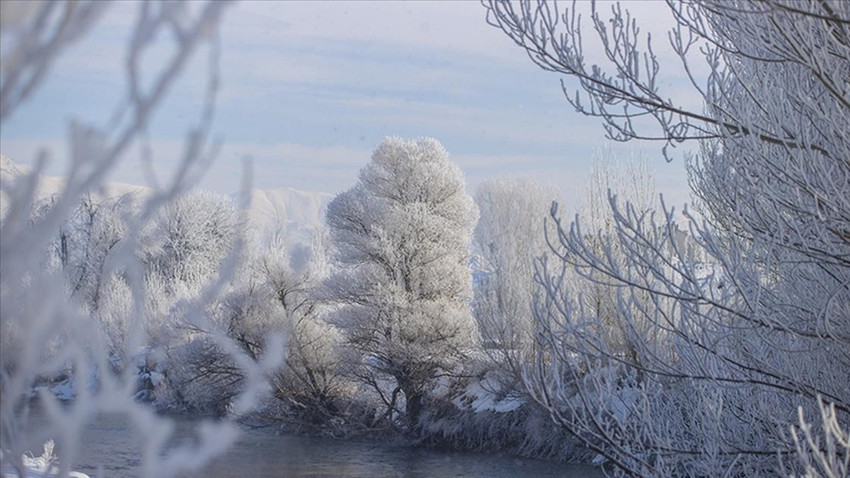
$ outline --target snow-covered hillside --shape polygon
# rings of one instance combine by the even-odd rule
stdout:
[[[251,204],[247,214],[250,226],[263,238],[279,233],[288,239],[308,243],[314,232],[322,227],[326,206],[334,196],[328,193],[309,191],[301,191],[290,188],[274,188],[276,189],[252,190]],[[6,156],[0,154],[0,182],[4,186],[0,190],[0,217],[5,214],[8,198],[5,190],[18,178],[30,173],[29,167],[16,163]],[[143,196],[149,193],[150,189],[144,186],[109,181],[101,191],[92,191],[94,197],[113,198],[132,193]],[[44,176],[39,179],[37,194],[39,198],[45,198],[60,192],[64,184],[62,177]]]
[[[30,174],[31,170],[28,166],[17,164],[7,156],[0,154],[0,182],[3,186],[0,195],[0,211],[5,212],[7,197],[6,189],[19,177]],[[148,193],[149,188],[142,186],[117,182],[106,182],[101,190],[90,191],[94,198],[114,198],[129,194],[136,194],[143,196]],[[41,176],[37,184],[36,194],[39,199],[46,198],[61,192],[65,183],[64,178],[53,176]]]

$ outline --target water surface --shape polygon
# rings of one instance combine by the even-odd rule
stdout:
[[[604,476],[597,468],[571,465],[492,454],[432,450],[385,442],[358,440],[340,440],[328,438],[276,434],[267,429],[245,429],[235,444],[225,453],[201,470],[182,475],[186,478],[254,477],[259,478],[422,478],[431,477],[448,478],[457,477],[480,478],[545,478],[552,477],[575,478],[594,478]],[[88,425],[81,444],[81,456],[74,465],[74,469],[96,477],[100,468],[105,478],[127,478],[141,476],[142,470],[139,443],[126,418],[118,416],[102,416]],[[185,423],[178,429],[183,438],[191,436],[192,423]]]

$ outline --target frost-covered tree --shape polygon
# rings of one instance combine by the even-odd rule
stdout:
[[[282,324],[286,333],[288,348],[284,367],[273,377],[274,396],[283,403],[287,413],[299,420],[319,425],[327,425],[335,418],[341,418],[343,402],[352,400],[354,393],[351,380],[345,375],[344,365],[339,357],[342,340],[339,330],[325,320],[328,307],[321,293],[321,285],[328,273],[325,235],[323,231],[314,237],[312,246],[297,244],[288,246],[280,237],[275,238],[255,263],[256,270],[272,294],[272,300],[284,316]]]
[[[238,236],[239,224],[237,210],[229,198],[211,192],[199,191],[191,191],[170,202],[158,212],[147,232],[143,237],[143,260],[149,273],[160,275],[167,283],[182,283],[190,286],[201,285],[215,275],[233,247]]]
[[[128,330],[127,317],[130,311],[126,306],[131,302],[121,268],[108,272],[112,268],[110,263],[126,238],[128,224],[136,213],[136,198],[132,194],[116,198],[97,198],[88,193],[60,229],[56,240],[52,243],[50,256],[63,271],[67,280],[68,296],[99,318],[101,330],[109,352],[116,359],[122,359]],[[48,199],[49,203],[56,201],[53,197]]]
[[[73,302],[103,319],[103,330],[110,352],[118,352],[124,348],[123,340],[127,326],[120,317],[116,316],[116,299],[122,294],[119,290],[122,280],[120,269],[107,273],[111,257],[117,253],[127,233],[127,225],[135,211],[133,195],[111,198],[98,198],[89,193],[83,196],[77,205],[58,229],[48,245],[44,260],[44,268],[64,273],[67,290],[65,295]],[[57,200],[57,196],[53,195],[37,201],[30,220],[36,222],[50,212]],[[19,171],[9,177],[9,182],[18,179],[22,176]]]
[[[184,303],[196,301],[216,278],[239,238],[239,219],[237,210],[228,197],[205,191],[191,190],[173,199],[159,209],[141,234],[139,255],[144,268],[145,282],[150,292],[146,298],[146,318],[144,326],[159,357],[155,363],[145,363],[146,368],[152,367],[163,372],[164,379],[149,391],[159,407],[183,409],[206,414],[223,415],[242,387],[243,373],[228,354],[215,340],[213,332],[222,332],[237,343],[248,356],[255,360],[259,354],[259,344],[256,350],[244,346],[231,316],[243,317],[252,315],[256,300],[242,288],[245,267],[238,267],[216,297],[211,297],[204,309],[212,321],[196,321],[183,312]],[[246,244],[242,249],[243,256],[251,252]],[[259,336],[268,330],[257,330]]]
[[[651,214],[657,194],[645,160],[635,157],[617,160],[606,147],[595,153],[583,197],[583,204],[576,216],[584,227],[586,245],[597,254],[605,254],[620,265],[628,260],[628,253],[621,248],[617,239],[616,220],[609,203],[613,197],[618,205],[627,204],[634,208],[639,216]],[[639,352],[631,341],[630,330],[636,325],[623,322],[617,297],[617,285],[606,283],[603,275],[591,270],[585,270],[580,273],[569,269],[561,272],[572,294],[584,310],[588,311],[594,322],[593,333],[611,354],[630,357],[635,361],[639,361]],[[648,306],[648,297],[644,294],[635,297],[634,307]]]
[[[528,179],[499,179],[486,181],[479,186],[475,196],[476,203],[480,211],[480,218],[474,233],[474,251],[480,272],[476,280],[474,309],[485,351],[508,374],[505,378],[514,382],[505,384],[512,388],[520,384],[522,365],[532,361],[536,324],[532,315],[532,301],[536,287],[534,280],[534,260],[548,251],[544,233],[544,224],[553,201],[558,200],[558,194],[551,188]]]
[[[86,193],[99,193],[108,177],[136,140],[144,141],[151,117],[191,57],[217,41],[217,26],[227,2],[196,3],[190,8],[181,3],[139,3],[125,50],[126,89],[115,109],[117,114],[101,128],[70,119],[67,153],[69,165],[63,188],[48,211],[32,217],[40,178],[50,154],[46,149],[40,152],[32,172],[3,184],[3,216],[0,220],[0,466],[5,474],[11,467],[15,476],[30,476],[21,457],[36,438],[55,440],[59,476],[68,476],[77,458],[86,424],[102,413],[122,414],[131,421],[139,446],[144,477],[166,477],[199,467],[235,439],[236,429],[231,422],[206,423],[198,428],[198,442],[173,446],[174,423],[136,400],[137,373],[130,368],[111,374],[110,353],[99,332],[99,318],[76,301],[68,300],[65,273],[45,266],[44,253],[70,219]],[[4,127],[25,100],[38,92],[39,85],[51,74],[57,56],[94,27],[108,3],[97,0],[39,2],[1,2],[0,61],[0,127]],[[101,279],[121,270],[124,281],[121,294],[107,294],[118,303],[111,309],[129,324],[124,351],[131,357],[147,344],[143,327],[146,297],[151,290],[144,277],[143,265],[136,255],[142,230],[163,204],[188,188],[215,151],[207,141],[218,79],[216,55],[210,55],[208,82],[199,121],[188,136],[176,173],[141,203],[138,216],[125,223],[125,240],[109,251]],[[283,349],[278,346],[256,363],[222,333],[215,332],[215,340],[244,372],[247,385],[232,409],[237,416],[250,410],[265,385],[265,378]],[[235,261],[225,261],[220,278],[211,280],[198,299],[183,303],[180,311],[199,323],[205,320],[204,307],[224,285]],[[33,387],[69,370],[76,376],[75,399],[63,406],[49,391]],[[170,42],[165,55],[150,63],[150,49],[161,41]],[[33,421],[29,414],[34,392],[44,421]]]
[[[400,391],[404,394],[408,424],[416,428],[423,397],[434,377],[454,372],[475,342],[477,332],[469,305],[471,300],[470,243],[478,212],[470,196],[466,193],[462,173],[439,142],[430,138],[408,141],[389,137],[377,147],[369,164],[362,169],[357,185],[337,196],[328,207],[327,220],[339,270],[328,282],[329,294],[340,304],[331,321],[340,328],[347,344],[359,354],[359,368],[366,380],[377,384],[390,378],[396,387],[387,400],[391,414]]]
[[[701,143],[690,164],[691,183],[704,219],[690,218],[689,233],[695,242],[680,242],[671,210],[655,216],[610,199],[616,242],[599,252],[581,220],[567,227],[553,210],[556,229],[550,238],[557,260],[596,282],[616,287],[618,314],[640,359],[618,356],[589,326],[599,323],[587,307],[576,305],[558,264],[541,264],[538,277],[546,292],[535,308],[546,352],[530,382],[537,399],[549,408],[554,419],[627,474],[662,475],[777,474],[776,456],[799,455],[797,472],[840,476],[847,465],[829,457],[847,456],[846,430],[850,427],[850,203],[850,144],[847,133],[850,115],[850,7],[847,2],[700,1],[668,2],[676,25],[668,39],[703,106],[691,109],[671,98],[682,97],[663,89],[662,76],[671,74],[626,9],[616,4],[607,18],[592,4],[589,29],[583,29],[574,4],[568,11],[550,3],[488,3],[490,21],[521,46],[539,66],[577,79],[578,93],[564,81],[567,100],[582,113],[600,118],[613,140],[657,139],[671,146],[690,139]],[[584,46],[592,36],[598,38],[603,57],[589,61]],[[821,420],[824,440],[812,439],[806,420]],[[792,440],[791,427],[800,421],[806,440]],[[697,51],[707,62],[704,76],[694,62]],[[820,399],[830,403],[830,413],[821,413]]]
[[[70,218],[60,230],[59,235],[54,245],[57,258],[67,276],[71,295],[77,298],[90,308],[96,310],[99,306],[103,281],[107,279],[103,273],[108,257],[118,246],[124,238],[126,233],[125,216],[132,213],[131,205],[132,197],[127,197],[98,201],[90,195],[85,196]]]

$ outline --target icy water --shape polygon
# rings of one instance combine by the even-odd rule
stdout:
[[[232,448],[202,470],[182,476],[189,478],[255,477],[260,478],[344,478],[348,477],[381,478],[387,477],[422,478],[430,477],[511,478],[561,477],[566,478],[594,478],[603,476],[599,469],[487,454],[430,450],[372,441],[334,439],[275,434],[263,429],[246,429]],[[101,417],[89,425],[82,442],[82,455],[73,468],[96,478],[100,467],[105,478],[137,477],[141,475],[141,457],[127,421],[122,417]]]

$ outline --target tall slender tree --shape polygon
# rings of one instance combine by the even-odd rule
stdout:
[[[536,285],[534,281],[534,260],[549,250],[542,230],[552,202],[558,199],[558,195],[553,189],[529,179],[497,179],[486,181],[479,186],[475,198],[481,214],[474,236],[474,251],[482,271],[475,287],[475,310],[485,351],[503,373],[501,377],[507,392],[521,386],[521,371],[523,366],[532,361],[536,326],[532,313],[532,301]]]

